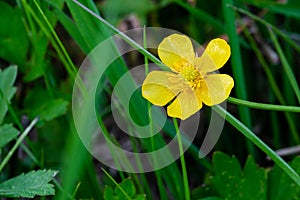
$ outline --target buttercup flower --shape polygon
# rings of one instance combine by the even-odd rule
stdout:
[[[173,71],[153,71],[148,74],[142,85],[142,96],[153,104],[159,106],[163,106],[170,102],[170,104],[167,108],[167,114],[171,117],[179,118],[183,120],[188,118],[202,108],[203,103],[209,106],[215,105],[220,103],[227,99],[234,85],[234,81],[229,75],[212,73],[224,65],[230,57],[230,47],[225,40],[218,38],[210,41],[202,55],[198,58],[193,49],[191,41],[187,36],[177,34],[173,34],[163,39],[163,40],[158,47],[158,55],[163,63]]]

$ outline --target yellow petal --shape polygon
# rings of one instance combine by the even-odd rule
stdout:
[[[173,71],[178,72],[181,70],[182,66],[189,62],[193,64],[195,57],[195,55],[191,41],[187,36],[183,35],[175,34],[173,34],[163,39],[163,41],[159,44],[158,49],[158,54],[161,60],[166,66],[170,67]]]
[[[179,118],[183,120],[187,119],[189,117],[201,109],[202,105],[202,103],[191,88],[187,88],[181,92],[171,104],[171,105],[167,107],[167,112],[170,117],[174,117]]]
[[[224,74],[211,74],[206,76],[204,80],[201,84],[200,88],[196,90],[196,92],[200,97],[204,104],[210,106],[218,104],[222,102],[228,98],[232,88],[233,88],[234,84],[233,78],[228,75]]]
[[[207,46],[205,50],[202,55],[198,58],[196,58],[196,65],[199,69],[202,74],[206,73],[207,72],[212,72],[222,67],[228,60],[231,54],[230,47],[225,40],[218,38],[217,39],[213,39]]]
[[[179,75],[176,74],[171,72],[161,71],[151,71],[147,76],[143,83],[142,88],[142,96],[153,104],[155,105],[162,106],[166,105],[169,102],[186,86],[182,80]]]

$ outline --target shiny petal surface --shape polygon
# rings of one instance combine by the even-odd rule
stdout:
[[[212,72],[222,67],[228,60],[231,54],[230,47],[225,40],[218,38],[210,41],[202,55],[198,58],[196,58],[196,65],[199,69],[199,71],[203,74],[207,72]]]
[[[204,80],[201,84],[200,88],[196,90],[197,95],[199,95],[204,104],[210,106],[218,104],[222,102],[228,98],[231,91],[234,85],[234,83],[233,79],[229,75],[223,74],[211,74],[206,76]]]
[[[151,71],[147,76],[143,83],[142,88],[142,96],[153,104],[155,105],[162,106],[166,105],[169,102],[182,90],[187,86],[182,80],[179,75],[176,74],[171,72],[161,71]]]
[[[170,117],[174,117],[179,118],[183,120],[187,119],[189,117],[194,114],[202,108],[202,103],[193,91],[189,88],[181,92],[171,104],[171,105],[167,107],[167,112]]]
[[[177,34],[173,34],[163,39],[163,41],[159,44],[158,49],[158,54],[160,58],[163,63],[174,71],[176,72],[180,72],[183,65],[190,62],[191,63],[195,60],[195,55],[191,41],[187,36]]]

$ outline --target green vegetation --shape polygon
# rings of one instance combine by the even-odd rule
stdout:
[[[146,200],[165,199],[185,200],[258,199],[287,200],[300,199],[300,160],[299,156],[300,134],[299,114],[300,110],[299,70],[300,62],[300,0],[283,1],[275,0],[213,0],[209,1],[193,0],[80,0],[95,16],[85,10],[72,0],[0,0],[0,194],[0,198],[75,199],[101,199],[108,200],[121,199]],[[221,37],[227,40],[231,47],[231,59],[219,72],[233,76],[235,86],[227,102],[227,110],[219,106],[201,108],[201,117],[197,137],[191,142],[179,130],[180,120],[168,118],[161,132],[150,138],[138,138],[125,134],[115,122],[111,106],[113,89],[123,75],[135,66],[145,64],[147,74],[153,62],[165,70],[158,58],[156,50],[147,47],[147,35],[145,31],[142,43],[137,44],[134,38],[129,38],[122,31],[145,26],[167,28],[181,32],[204,46],[212,39]],[[77,133],[72,111],[72,92],[76,80],[84,99],[89,93],[82,83],[85,77],[76,78],[80,67],[86,56],[99,44],[115,34],[119,34],[120,38],[133,47],[135,52],[120,57],[110,64],[99,81],[95,101],[99,126],[107,139],[117,146],[135,152],[151,152],[165,146],[178,133],[178,151],[183,152],[182,145],[192,142],[190,146],[182,156],[166,167],[148,173],[130,173],[112,168],[103,164],[93,157],[83,144]],[[201,145],[209,125],[212,111],[226,120],[220,138],[210,153],[204,158],[199,158]],[[151,118],[150,105],[137,90],[132,96],[129,103],[130,116],[138,124],[143,126],[156,119]],[[113,53],[118,54],[118,48],[112,40],[106,53],[113,48]],[[124,163],[118,163],[118,158],[124,155],[115,155],[114,159],[115,168]],[[132,79],[128,84],[128,89],[135,88],[135,83]],[[90,121],[86,120],[86,127],[91,130]],[[133,126],[128,125],[127,130],[134,132]],[[283,152],[282,156],[275,153],[277,149]],[[101,156],[106,157],[108,152],[102,151]],[[153,159],[154,164],[160,159]],[[131,168],[129,160],[127,166]]]

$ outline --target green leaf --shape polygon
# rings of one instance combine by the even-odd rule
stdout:
[[[192,191],[191,197],[193,197],[190,199],[204,199],[206,198],[218,196],[218,193],[215,188],[211,183],[211,179],[209,177],[206,181],[206,184],[204,184],[196,188]]]
[[[125,180],[121,183],[119,185],[127,194],[130,198],[131,197],[135,196],[136,192],[136,191],[133,181],[131,179],[127,179]],[[115,189],[115,194],[121,199],[126,199],[126,197],[120,189],[121,188],[117,187]]]
[[[13,85],[15,81],[17,74],[17,67],[15,66],[11,66],[2,71],[0,68],[0,124],[1,124],[6,114],[8,108],[7,106],[7,102],[9,103],[16,91],[16,89]]]
[[[131,199],[135,200],[146,200],[146,195],[144,194],[138,194],[133,198]]]
[[[244,178],[240,186],[241,190],[245,194],[244,198],[247,199],[267,199],[267,171],[263,169],[261,169],[257,167],[254,160],[252,156],[249,156],[246,162],[244,169]]]
[[[242,178],[242,172],[241,167],[238,161],[235,157],[232,157],[232,158],[225,154],[220,152],[218,152],[214,154],[213,161],[213,169],[215,173],[215,175],[212,180],[214,185],[218,191],[221,196],[231,198],[237,195],[238,190],[240,182]]]
[[[51,1],[46,1],[44,2],[53,8],[52,12],[55,14],[59,21],[63,26],[63,27],[78,44],[85,52],[88,52],[88,48],[86,43],[80,32],[77,27],[73,20],[66,14],[65,14],[61,8],[60,8],[55,4]]]
[[[291,181],[289,177],[284,173],[282,171],[278,166],[275,166],[271,172],[269,174],[269,186],[268,190],[269,194],[269,199],[275,200],[288,199],[299,199],[300,193],[300,187],[296,185],[293,181]],[[296,157],[290,164],[290,165],[299,175],[300,171],[300,157]]]
[[[49,50],[48,47],[48,41],[45,35],[39,34],[35,39],[36,43],[33,49],[32,50],[32,54],[30,60],[26,66],[26,69],[24,79],[25,82],[29,82],[34,80],[38,78],[43,76],[47,67],[48,63],[47,64],[47,59],[45,55]]]
[[[107,186],[106,186],[104,190],[103,196],[104,200],[113,200],[114,198],[114,191],[111,187]]]
[[[88,53],[102,41],[110,36],[110,34],[106,28],[97,21],[99,20],[96,19],[76,4],[71,0],[67,0],[66,3],[72,15],[74,21],[82,37],[85,41],[86,45],[81,46],[81,48],[86,47],[89,49],[82,49],[87,53]],[[97,11],[96,6],[92,1],[84,0],[80,2],[86,6],[90,9],[97,14],[99,14],[98,9]],[[75,34],[70,34],[73,35]]]
[[[144,194],[136,194],[136,189],[132,179],[129,178],[124,180],[113,189],[112,187],[106,186],[104,190],[103,196],[104,200],[122,200],[126,199],[139,200],[144,200],[146,199],[146,195]]]
[[[42,120],[49,121],[66,113],[68,104],[68,102],[62,99],[54,99],[44,104],[40,107],[40,111],[39,115],[41,119]]]
[[[55,192],[52,184],[49,184],[49,183],[57,173],[57,171],[51,170],[40,170],[36,171],[32,171],[26,174],[22,174],[18,176],[8,180],[0,184],[0,196],[7,197],[12,197],[17,198],[21,197],[28,198],[32,198],[36,196],[37,195],[43,196],[50,195],[54,195]]]
[[[103,7],[102,8],[105,18],[112,24],[116,26],[120,21],[121,20],[125,17],[133,13],[134,13],[140,17],[142,21],[142,23],[144,23],[146,19],[145,17],[147,13],[155,8],[153,1],[149,0],[130,1],[122,0],[107,0]],[[126,3],[126,6],[119,6],[121,5],[125,5]]]
[[[242,172],[240,165],[235,157],[231,157],[221,152],[214,153],[213,162],[213,171],[215,175],[205,180],[205,185],[195,189],[192,194],[192,199],[222,199],[249,200],[256,199],[265,200],[269,199],[276,200],[286,199],[290,200],[295,199],[299,199],[300,193],[300,188],[295,182],[291,181],[290,177],[286,175],[276,164],[272,170],[257,167],[254,160],[250,155],[248,158]],[[300,173],[300,157],[296,157],[293,161],[288,164],[298,173]]]
[[[40,89],[41,88],[36,88],[33,92],[28,94],[26,98],[26,103],[25,103],[28,116],[31,118],[38,116],[40,117],[40,121],[49,121],[66,113],[69,102],[62,99],[50,99],[46,92]]]
[[[45,76],[45,79],[49,75],[49,71],[47,74],[47,69],[52,68],[52,64],[51,59],[49,55],[53,55],[54,54],[50,48],[49,50],[49,41],[51,41],[54,48],[56,47],[50,34],[46,26],[46,28],[40,24],[45,24],[45,23],[39,14],[39,10],[38,9],[33,1],[22,1],[22,7],[20,6],[24,12],[25,16],[25,22],[28,34],[30,37],[30,51],[27,57],[28,60],[25,67],[21,68],[21,70],[25,75],[23,80],[27,82],[32,81],[40,77]],[[57,22],[56,13],[52,12],[51,7],[43,1],[43,3],[39,3],[40,7],[44,12],[45,16],[49,19],[49,22],[54,28]],[[51,3],[56,5],[58,8],[62,8],[64,0],[51,0]],[[37,27],[40,25],[41,27]]]
[[[6,145],[6,144],[12,140],[18,135],[19,131],[12,126],[12,124],[6,124],[0,127],[0,148],[1,148]]]
[[[20,10],[12,7],[8,4],[2,1],[0,3],[1,12],[0,13],[0,57],[5,60],[11,63],[14,63],[18,65],[24,65],[26,62],[26,56],[28,48],[29,42],[22,20]]]
[[[238,161],[235,157],[230,157],[223,153],[219,152],[214,155],[213,160],[213,167],[215,175],[212,179],[212,183],[220,195],[226,199],[239,199],[243,200],[262,199],[267,199],[267,174],[265,169],[261,169],[257,167],[253,159],[250,155],[247,160],[243,172]]]

